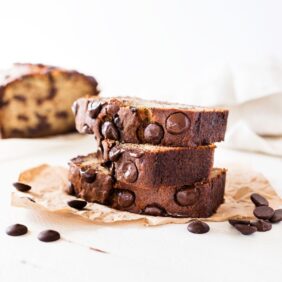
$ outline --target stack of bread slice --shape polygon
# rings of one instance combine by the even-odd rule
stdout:
[[[107,98],[99,97],[79,98],[74,104],[73,108],[77,130],[81,133],[94,135],[98,145],[98,150],[86,156],[79,156],[71,160],[69,164],[69,180],[71,184],[71,189],[75,195],[88,201],[102,204],[120,210],[155,216],[191,217],[210,217],[224,200],[226,169],[213,168],[215,146],[213,143],[224,140],[228,114],[228,110],[219,108],[209,108],[142,100],[137,98],[123,97]]]

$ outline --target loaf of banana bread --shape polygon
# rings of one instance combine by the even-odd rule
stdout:
[[[70,71],[55,67],[47,66],[39,64],[16,64],[10,69],[0,74],[0,135],[2,138],[17,137],[39,137],[64,133],[71,131],[75,128],[73,115],[71,111],[71,106],[76,99],[85,95],[94,96],[98,94],[97,83],[94,78],[75,71]]]
[[[113,169],[113,174],[118,181],[135,184],[136,186],[157,187],[161,185],[165,186],[176,185],[189,185],[196,182],[208,179],[213,166],[215,145],[211,145],[194,147],[173,147],[145,144],[141,144],[121,143],[105,139],[101,142],[102,158],[107,165]]]
[[[212,215],[223,201],[224,197],[225,180],[226,172],[224,169],[213,169],[210,175],[209,179],[189,185],[177,185],[152,187],[150,186],[139,186],[135,184],[116,181],[112,175],[112,171],[101,164],[95,153],[87,156],[80,156],[71,160],[69,171],[69,180],[76,196],[84,199],[87,201],[100,203],[116,209],[130,212],[155,216],[194,217],[208,217]]]
[[[77,130],[81,133],[94,134],[98,142],[104,139],[116,140],[121,142],[138,144],[145,143],[156,145],[173,146],[194,146],[205,145],[224,140],[228,114],[228,110],[219,108],[212,108],[198,107],[162,102],[148,101],[136,98],[127,97],[105,98],[92,98],[80,98],[75,102],[73,107],[75,115],[76,125]]]

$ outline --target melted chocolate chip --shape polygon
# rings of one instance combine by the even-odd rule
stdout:
[[[198,201],[199,195],[199,190],[193,187],[186,187],[188,188],[183,188],[176,193],[175,198],[176,201],[179,205],[184,206],[193,205]]]
[[[120,148],[114,147],[110,150],[109,155],[109,160],[112,161],[118,161],[118,160],[123,152],[124,151]]]
[[[143,213],[153,216],[162,216],[166,214],[164,213],[166,213],[164,209],[158,206],[153,204],[154,205],[150,205],[146,206],[143,212]]]
[[[31,186],[30,185],[19,182],[15,182],[14,184],[13,182],[13,185],[18,191],[23,192],[28,192],[31,188]]]
[[[273,214],[274,216],[274,211],[271,207],[265,206],[258,206],[260,207],[256,207],[254,211],[254,214],[257,218],[262,219],[268,219],[272,218]]]
[[[113,123],[109,121],[107,121],[103,123],[101,130],[101,132],[104,138],[115,140],[118,140],[119,134],[117,129]]]
[[[125,162],[124,162],[121,167],[121,170],[123,174],[123,179],[128,182],[132,183],[136,181],[138,177],[138,171],[136,166],[133,162],[129,161]]]
[[[260,194],[254,193],[250,196],[250,197],[252,201],[257,207],[260,206],[268,206],[269,204],[267,200],[262,196]]]
[[[100,112],[102,108],[102,103],[99,101],[94,101],[88,105],[89,116],[94,119],[95,118],[97,117]]]
[[[119,190],[119,191],[115,193],[113,200],[113,207],[116,208],[127,208],[133,204],[135,200],[135,196],[133,192],[126,190]]]
[[[241,234],[246,235],[250,235],[257,231],[257,228],[254,226],[243,224],[235,224],[234,226]]]
[[[82,200],[70,200],[72,201],[68,201],[67,204],[71,207],[75,209],[80,210],[84,209],[84,208],[87,204],[87,202]]]
[[[210,228],[209,229],[209,225],[204,222],[200,221],[196,220],[198,221],[193,221],[190,223],[189,224],[187,228],[189,232],[197,234],[203,234],[209,232]]]
[[[180,134],[182,133],[189,128],[190,124],[190,120],[189,119],[184,113],[178,112],[179,113],[174,113],[169,116],[166,121],[166,128],[169,133],[174,134]]]
[[[96,179],[96,171],[94,170],[88,170],[84,171],[81,171],[81,175],[85,182],[89,183],[89,184],[94,182]]]
[[[93,134],[93,132],[91,128],[86,124],[84,124],[81,131],[83,134]]]
[[[144,131],[144,137],[146,142],[152,144],[156,145],[160,143],[163,137],[164,133],[162,128],[160,125],[151,123],[147,126],[146,127]]]
[[[60,239],[60,235],[59,232],[58,232],[54,230],[47,230],[40,232],[38,236],[38,239],[43,242],[51,242],[56,241]]]
[[[28,232],[28,228],[24,225],[20,224],[16,224],[9,226],[6,230],[6,234],[10,236],[20,236],[26,234]]]

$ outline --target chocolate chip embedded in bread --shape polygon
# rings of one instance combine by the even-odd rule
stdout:
[[[157,124],[153,123],[150,124],[145,127],[144,132],[144,137],[146,142],[152,144],[156,145],[160,143],[163,137],[164,133],[164,132],[161,126]]]
[[[115,208],[127,208],[133,204],[135,200],[135,196],[133,192],[124,189],[124,190],[121,189],[119,190],[114,191],[114,193],[112,201],[112,206]]]
[[[123,152],[124,151],[120,148],[114,147],[110,150],[109,155],[109,160],[112,161],[117,161]]]
[[[60,112],[56,112],[55,115],[57,118],[62,119],[66,119],[68,116],[68,112],[66,111],[58,111]]]
[[[94,182],[96,179],[96,171],[92,170],[88,170],[84,171],[82,169],[81,174],[81,175],[85,182],[89,183],[89,184]]]
[[[186,187],[182,188],[178,191],[177,192],[175,196],[175,199],[178,204],[182,206],[186,206],[195,204],[198,200],[199,198],[199,194],[200,194],[198,189],[194,187]]]
[[[122,174],[123,172],[123,176],[122,176],[125,181],[132,183],[136,181],[138,177],[138,170],[135,164],[131,161],[127,161],[123,163],[122,162],[121,169],[120,167]]]
[[[28,116],[27,116],[24,114],[18,114],[17,119],[18,117],[18,120],[24,121],[28,121],[29,120]]]
[[[95,118],[97,117],[100,112],[102,108],[102,103],[99,101],[93,101],[93,102],[88,104],[88,108],[89,116],[94,119]]]
[[[25,103],[27,98],[23,95],[19,94],[18,95],[14,95],[14,97],[13,98],[18,101],[24,103]]]
[[[190,127],[190,121],[188,117],[184,114],[180,112],[176,113],[174,113],[169,116],[166,121],[166,128],[169,133],[174,134],[180,134],[182,133]]]
[[[101,132],[104,138],[115,140],[118,140],[119,136],[118,130],[117,129],[113,123],[109,121],[107,121],[103,123],[101,128]]]
[[[143,209],[143,213],[148,215],[155,216],[162,216],[166,214],[165,209],[164,209],[161,207],[157,205],[153,204],[151,205],[146,206],[144,210]]]

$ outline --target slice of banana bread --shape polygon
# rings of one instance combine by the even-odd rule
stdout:
[[[106,138],[127,143],[145,143],[157,145],[174,146],[194,146],[210,144],[224,140],[228,114],[228,110],[219,108],[211,108],[197,107],[178,104],[173,104],[162,102],[148,101],[136,98],[125,97],[107,98],[97,98],[81,98],[76,101],[73,108],[76,116],[76,128],[81,133],[94,134],[96,139],[100,141]]]
[[[143,144],[120,143],[106,139],[101,142],[102,158],[105,162],[109,162],[113,165],[114,175],[117,180],[123,182],[130,183],[141,186],[157,187],[161,185],[165,186],[174,185],[188,185],[206,179],[208,179],[213,166],[215,145],[211,145],[194,147],[173,147]]]
[[[15,64],[11,69],[0,74],[0,132],[2,138],[17,137],[39,137],[64,133],[71,131],[75,128],[73,115],[71,111],[71,107],[74,101],[80,97],[87,95],[98,95],[97,84],[96,80],[92,77],[76,72],[49,66],[32,64]]]
[[[102,166],[95,153],[87,156],[80,156],[71,160],[69,172],[69,180],[73,187],[76,196],[84,199],[87,201],[100,203],[116,209],[130,212],[155,216],[194,217],[210,217],[224,200],[224,194],[226,171],[223,169],[213,169],[208,180],[197,182],[191,185],[179,185],[153,187],[147,186],[140,186],[123,182],[117,181],[113,178],[110,170]]]

